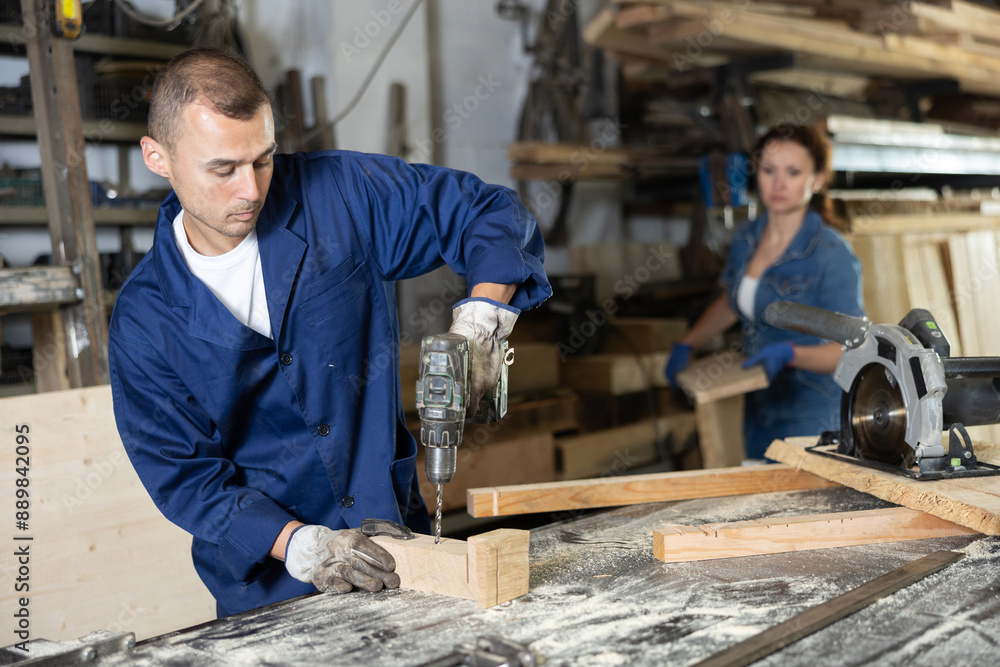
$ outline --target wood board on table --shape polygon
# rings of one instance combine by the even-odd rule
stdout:
[[[989,535],[1000,535],[1000,476],[919,481],[896,474],[808,452],[806,448],[816,444],[816,437],[801,437],[774,441],[765,453],[767,457],[891,502],[924,512]]]

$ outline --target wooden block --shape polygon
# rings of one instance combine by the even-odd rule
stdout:
[[[558,478],[563,479],[574,479],[600,475],[621,474],[634,467],[654,462],[659,458],[656,442],[656,436],[663,438],[669,433],[674,434],[674,442],[686,440],[695,427],[694,415],[688,412],[657,418],[655,429],[652,420],[581,435],[559,437],[554,444],[559,457]]]
[[[114,421],[110,386],[99,387],[8,398],[0,400],[0,432],[8,435],[7,464],[0,471],[0,493],[13,501],[16,480],[14,439],[16,425],[28,425],[30,441],[30,526],[22,535],[31,537],[31,635],[58,641],[76,639],[98,629],[135,632],[139,639],[159,635],[216,618],[215,602],[195,572],[190,554],[191,536],[165,519],[157,510],[127,458]],[[18,570],[13,547],[0,555],[0,569],[9,577]],[[18,593],[11,584],[0,589],[0,608],[15,609]],[[14,644],[14,623],[0,629],[0,644]]]
[[[477,444],[473,441],[463,442],[457,453],[456,471],[452,481],[443,487],[442,496],[443,512],[465,507],[466,489],[491,484],[513,484],[549,481],[555,478],[555,448],[553,436],[547,433],[502,442]],[[421,471],[420,476],[420,491],[429,508],[434,508],[436,503],[436,487],[427,481]],[[418,447],[417,470],[424,471],[424,448]]]
[[[498,516],[607,507],[655,502],[661,502],[829,487],[838,485],[815,475],[784,465],[765,465],[613,477],[512,486],[469,489],[467,496],[467,511],[474,517]]]
[[[579,392],[612,395],[619,395],[639,392],[654,387],[667,387],[663,371],[668,355],[667,351],[637,356],[628,354],[600,354],[581,357],[568,358],[562,366],[561,381],[564,386]]]
[[[817,443],[813,436],[774,441],[766,452],[767,457],[799,468],[894,503],[929,513],[941,518],[989,535],[1000,535],[1000,477],[961,478],[947,480],[917,481],[902,476],[807,452],[804,449]]]
[[[529,531],[501,529],[471,537],[468,542],[444,538],[437,545],[432,536],[416,535],[412,540],[399,540],[384,536],[371,538],[393,555],[403,588],[476,601],[481,608],[491,607],[524,595],[529,591],[529,564],[528,559]]]
[[[742,394],[714,401],[697,403],[695,407],[695,415],[699,438],[699,446],[704,468],[721,468],[739,465],[746,457],[743,429],[745,400]]]
[[[746,358],[729,352],[721,352],[691,362],[677,377],[680,387],[699,404],[708,403],[762,389],[768,386],[766,374],[759,364],[746,369],[741,367]]]
[[[922,512],[903,507],[897,508],[764,519],[756,521],[708,524],[697,526],[669,525],[653,531],[654,557],[664,562],[681,562],[800,551],[839,547],[975,534],[976,531]]]
[[[672,344],[688,330],[687,320],[680,318],[637,318],[613,318],[602,351],[606,353],[621,354],[647,354],[671,350]]]

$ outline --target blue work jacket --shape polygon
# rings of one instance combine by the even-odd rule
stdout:
[[[173,192],[161,205],[152,248],[121,289],[111,320],[109,352],[115,415],[124,446],[139,477],[163,515],[194,536],[192,550],[196,570],[217,601],[219,615],[231,614],[316,590],[288,576],[283,564],[267,555],[282,527],[292,519],[337,529],[358,527],[366,517],[385,518],[427,533],[430,526],[415,474],[416,444],[405,425],[399,378],[399,329],[393,281],[423,274],[447,263],[471,285],[486,282],[519,285],[511,303],[520,310],[536,306],[552,294],[543,269],[543,242],[534,220],[509,189],[488,185],[471,174],[384,157],[337,151],[275,156],[272,182],[256,227],[273,340],[241,324],[188,268],[174,241],[172,222],[181,206]]]
[[[732,310],[740,316],[744,353],[749,357],[770,344],[785,341],[798,345],[816,345],[826,342],[811,335],[776,328],[764,321],[764,311],[771,302],[782,300],[806,304],[857,317],[864,315],[859,261],[843,237],[824,223],[817,211],[809,210],[799,231],[783,254],[760,277],[754,304],[754,320],[748,320],[736,305],[736,292],[767,223],[766,215],[746,223],[734,235],[722,276]],[[791,436],[816,435],[825,430],[839,429],[841,390],[829,374],[819,374],[789,367],[782,370],[768,388],[747,394],[745,405],[744,428],[746,455],[751,458],[762,458],[767,447],[774,439]]]

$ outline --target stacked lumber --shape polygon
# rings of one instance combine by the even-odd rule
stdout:
[[[602,353],[564,357],[561,369],[561,383],[579,396],[580,413],[578,417],[579,431],[573,434],[564,434],[556,438],[557,476],[562,479],[615,475],[674,456],[692,437],[695,430],[694,415],[688,406],[678,402],[675,392],[668,387],[663,371],[672,343],[687,330],[687,322],[674,318],[621,318],[609,317],[603,326],[608,330]]]
[[[1000,34],[1000,12],[959,0],[933,5],[922,2],[864,2],[824,3],[808,0],[760,3],[695,2],[691,0],[659,0],[652,2],[626,2],[618,9],[606,8],[584,30],[585,41],[631,60],[643,60],[679,72],[722,64],[736,57],[785,51],[795,55],[795,69],[810,72],[829,71],[904,80],[954,78],[963,91],[995,96],[1000,80],[1000,55],[996,35]]]
[[[1000,339],[995,334],[1000,323],[997,307],[1000,300],[1000,217],[972,213],[945,215],[913,213],[906,215],[857,216],[851,220],[851,242],[862,266],[864,302],[868,316],[873,322],[898,323],[911,308],[924,308],[932,313],[951,344],[951,356],[1000,356]],[[973,427],[971,432],[976,440],[1000,443],[1000,426]]]
[[[672,156],[651,149],[623,148],[610,148],[606,140],[598,138],[588,145],[532,142],[515,142],[510,145],[507,156],[512,163],[510,175],[516,180],[540,179],[565,182],[581,179],[624,179],[640,176],[646,178],[693,172],[697,167],[697,158],[692,156]]]

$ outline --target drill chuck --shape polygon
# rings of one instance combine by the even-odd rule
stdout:
[[[427,447],[425,453],[425,471],[429,482],[433,484],[445,484],[450,483],[456,471],[457,447]]]

